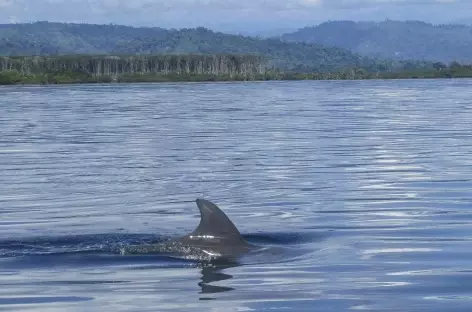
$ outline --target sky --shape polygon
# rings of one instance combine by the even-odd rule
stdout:
[[[318,24],[330,20],[364,20],[379,21],[387,19],[398,20],[420,20],[435,23],[462,22],[472,23],[472,0],[0,0],[0,23],[28,22],[42,20],[64,22],[80,22],[104,24],[111,23],[138,26],[154,26],[166,28],[177,28],[201,26],[221,31],[251,34],[259,34],[289,30]]]

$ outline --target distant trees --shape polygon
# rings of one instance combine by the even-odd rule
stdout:
[[[448,67],[445,64],[441,62],[436,62],[434,63],[433,64],[433,68],[437,70],[442,70]]]
[[[63,83],[86,82],[137,81],[175,81],[186,80],[190,81],[221,80],[252,80],[265,75],[270,68],[265,58],[256,55],[222,55],[171,54],[167,55],[115,56],[96,55],[54,56],[1,57],[0,58],[0,84],[29,83]]]
[[[232,77],[236,75],[245,76],[256,74],[263,74],[267,69],[267,62],[263,57],[250,55],[177,55],[152,55],[130,56],[92,56],[88,55],[66,56],[41,56],[19,57],[0,57],[0,71],[10,71],[14,70],[25,75],[48,73],[57,74],[67,72],[80,73],[96,77],[109,76],[115,79],[124,74],[150,74],[154,73],[175,74],[208,74],[217,75],[224,74]]]
[[[431,68],[415,68],[410,65],[408,70],[386,71],[387,63],[381,64],[380,70],[372,71],[360,66],[347,67],[333,71],[311,71],[307,68],[302,67],[289,71],[283,71],[268,64],[265,58],[252,55],[220,55],[172,54],[170,55],[113,56],[95,55],[58,56],[6,57],[0,57],[0,84],[20,84],[39,83],[44,84],[61,83],[132,82],[194,81],[268,80],[297,80],[308,79],[317,80],[328,79],[341,80],[348,79],[431,78],[472,77],[472,65],[463,65],[453,62],[447,66],[441,63],[434,63]]]

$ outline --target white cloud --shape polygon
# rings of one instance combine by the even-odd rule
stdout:
[[[88,7],[115,8],[147,9],[151,8],[155,9],[162,8],[166,10],[170,9],[175,10],[206,9],[210,10],[219,9],[245,10],[250,9],[277,9],[281,10],[288,9],[295,9],[318,8],[367,6],[398,5],[439,4],[463,3],[469,1],[463,0],[0,0],[0,7],[15,7],[18,9],[26,4],[40,8],[45,7],[53,8],[59,6],[67,6],[71,9]]]
[[[14,2],[12,1],[14,0],[0,0],[0,8],[6,8],[12,6]]]
[[[447,19],[453,20],[472,16],[471,0],[283,0],[0,0],[0,23],[7,23],[13,15],[17,20],[26,22],[39,20],[128,24],[167,27],[188,27],[203,26],[220,29],[262,29],[296,27],[317,24],[323,21],[340,19],[355,20],[411,19],[443,22]]]
[[[15,16],[9,16],[8,19],[8,23],[15,24],[13,23],[18,23],[19,21],[17,17]]]

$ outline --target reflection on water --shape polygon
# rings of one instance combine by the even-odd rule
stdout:
[[[306,311],[470,311],[472,294],[472,210],[472,80],[327,81],[47,86],[0,87],[0,310],[82,311],[87,310],[136,311],[264,311],[283,310]],[[209,267],[184,259],[171,259],[163,255],[119,255],[123,246],[153,242],[190,233],[197,225],[200,217],[194,200],[201,196],[217,203],[251,242],[263,246],[265,251],[241,258],[239,265],[219,263]]]
[[[214,265],[204,266],[201,270],[201,280],[198,284],[201,288],[201,294],[211,294],[231,291],[235,289],[231,287],[220,286],[210,284],[216,282],[227,280],[233,278],[233,276],[229,274],[223,273],[224,269],[234,267],[237,265],[226,264],[228,265]],[[212,298],[206,297],[201,297],[200,300],[207,300]]]

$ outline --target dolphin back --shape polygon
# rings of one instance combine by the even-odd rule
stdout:
[[[216,258],[220,257],[230,259],[232,259],[253,249],[254,246],[246,242],[236,227],[223,211],[210,201],[203,199],[197,199],[196,202],[200,212],[200,222],[197,228],[190,234],[179,238],[156,244],[147,244],[134,246],[121,250],[122,254],[137,253],[151,253],[160,252],[181,254],[199,259]]]
[[[219,207],[207,200],[198,198],[196,202],[200,212],[201,218],[200,222],[197,228],[190,234],[186,237],[193,238],[209,238],[213,237],[222,240],[244,240],[239,231],[233,223]]]

